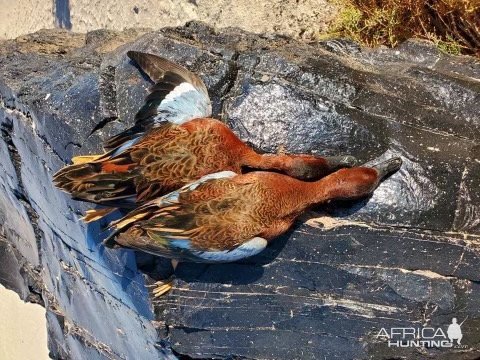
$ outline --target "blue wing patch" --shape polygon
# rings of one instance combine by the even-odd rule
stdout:
[[[266,239],[259,237],[255,237],[250,240],[244,243],[236,248],[232,250],[216,251],[202,251],[190,250],[190,252],[196,259],[198,261],[213,263],[217,263],[232,262],[236,261],[253,256],[259,253],[265,249],[268,243]]]
[[[174,88],[157,107],[157,114],[155,117],[155,123],[160,123],[164,121],[168,121],[176,124],[180,124],[196,118],[209,117],[211,114],[211,106],[209,98],[205,96],[205,94],[201,92],[188,82],[183,82]]]
[[[150,90],[150,94],[146,98],[144,104],[135,116],[135,125],[112,137],[105,142],[104,147],[107,151],[116,149],[130,140],[142,137],[149,130],[167,122],[180,124],[196,118],[210,117],[212,110],[211,102],[205,85],[201,78],[187,69],[164,58],[151,54],[134,51],[130,51],[126,53],[155,84]],[[130,144],[115,153],[117,155],[126,149]]]

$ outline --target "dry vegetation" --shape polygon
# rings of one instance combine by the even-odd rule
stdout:
[[[480,0],[344,0],[337,0],[342,10],[333,31],[337,35],[348,36],[369,46],[386,45],[392,47],[405,40],[412,37],[418,37],[428,39],[436,43],[441,50],[452,54],[469,54],[480,56]]]

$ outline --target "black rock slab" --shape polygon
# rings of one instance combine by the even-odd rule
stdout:
[[[98,31],[83,35],[59,31],[43,31],[16,41],[4,42],[0,48],[0,120],[2,132],[0,155],[1,282],[30,300],[46,304],[50,347],[53,357],[79,359],[183,358],[326,359],[438,359],[472,359],[480,356],[480,249],[480,65],[474,58],[446,56],[424,41],[408,41],[396,49],[365,49],[343,39],[307,44],[282,37],[266,37],[228,28],[218,32],[197,22],[152,32],[132,30],[121,33]],[[151,82],[124,55],[130,49],[157,53],[183,65],[202,76],[212,98],[214,115],[227,123],[242,139],[261,151],[284,151],[331,155],[352,154],[367,164],[392,156],[402,156],[403,168],[384,182],[371,198],[355,202],[335,202],[316,207],[300,218],[295,227],[256,257],[239,263],[219,265],[179,264],[175,290],[158,300],[150,297],[147,286],[171,273],[168,260],[130,251],[108,250],[101,245],[103,223],[85,227],[78,217],[89,206],[73,201],[51,186],[51,175],[74,155],[100,152],[102,141],[131,125]],[[454,316],[462,323],[464,347],[390,348],[384,338],[376,336],[382,328],[447,328]]]

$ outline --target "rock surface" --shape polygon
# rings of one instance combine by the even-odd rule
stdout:
[[[366,50],[343,40],[307,44],[281,37],[257,36],[233,28],[218,32],[197,22],[184,27],[153,32],[131,31],[120,33],[97,31],[83,35],[46,30],[0,46],[0,120],[2,136],[0,143],[0,265],[0,281],[26,299],[46,305],[50,348],[53,357],[77,359],[195,358],[310,359],[394,359],[476,359],[480,354],[480,112],[480,65],[473,58],[445,56],[424,42],[410,41],[395,49]],[[74,155],[98,152],[104,139],[130,126],[150,83],[124,55],[130,49],[154,52],[182,64],[201,75],[210,91],[215,116],[227,122],[240,137],[262,151],[308,152],[329,155],[350,153],[365,162],[395,155],[403,157],[404,167],[382,184],[371,198],[353,203],[331,203],[303,215],[294,228],[257,257],[239,263],[220,265],[179,264],[175,291],[160,299],[153,300],[146,289],[156,279],[168,275],[168,261],[126,250],[106,250],[101,244],[103,223],[85,227],[78,217],[89,206],[74,201],[52,187],[51,176]],[[464,348],[389,348],[385,340],[376,336],[381,328],[429,326],[445,330],[454,316],[462,323]]]

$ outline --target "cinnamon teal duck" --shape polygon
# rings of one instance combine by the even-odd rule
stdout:
[[[351,156],[321,157],[309,155],[259,154],[243,142],[223,123],[211,118],[211,106],[206,87],[201,78],[180,66],[157,56],[129,50],[128,54],[155,83],[143,106],[135,116],[135,126],[107,140],[104,154],[73,157],[73,164],[62,169],[54,175],[54,182],[57,187],[71,194],[75,199],[113,207],[105,209],[88,211],[84,221],[97,220],[117,208],[131,208],[181,187],[205,175],[221,171],[231,171],[238,173],[247,168],[279,171],[299,179],[307,180],[320,178],[340,168],[354,166],[355,158]]]
[[[110,225],[114,232],[105,240],[105,245],[109,247],[117,246],[131,248],[172,259],[214,263],[235,261],[255,255],[262,251],[272,239],[287,231],[299,215],[310,206],[335,199],[355,199],[371,194],[383,178],[399,169],[402,162],[400,158],[393,158],[373,167],[359,167],[339,170],[315,182],[305,182],[282,174],[271,172],[253,172],[241,175],[228,171],[207,175],[196,181],[164,196],[146,203]],[[171,282],[159,282],[155,294],[160,295],[171,289]]]
[[[88,211],[84,221],[97,220],[117,208],[131,208],[181,187],[208,174],[220,171],[232,171],[239,174],[246,168],[278,171],[302,180],[318,179],[340,168],[353,166],[356,159],[351,156],[321,157],[309,155],[259,154],[244,143],[222,122],[211,118],[211,104],[205,84],[199,77],[182,67],[158,56],[129,50],[127,54],[155,82],[143,106],[135,116],[135,125],[106,141],[104,154],[73,157],[73,164],[62,169],[54,175],[54,182],[56,186],[72,195],[74,199],[105,205],[112,208]]]

